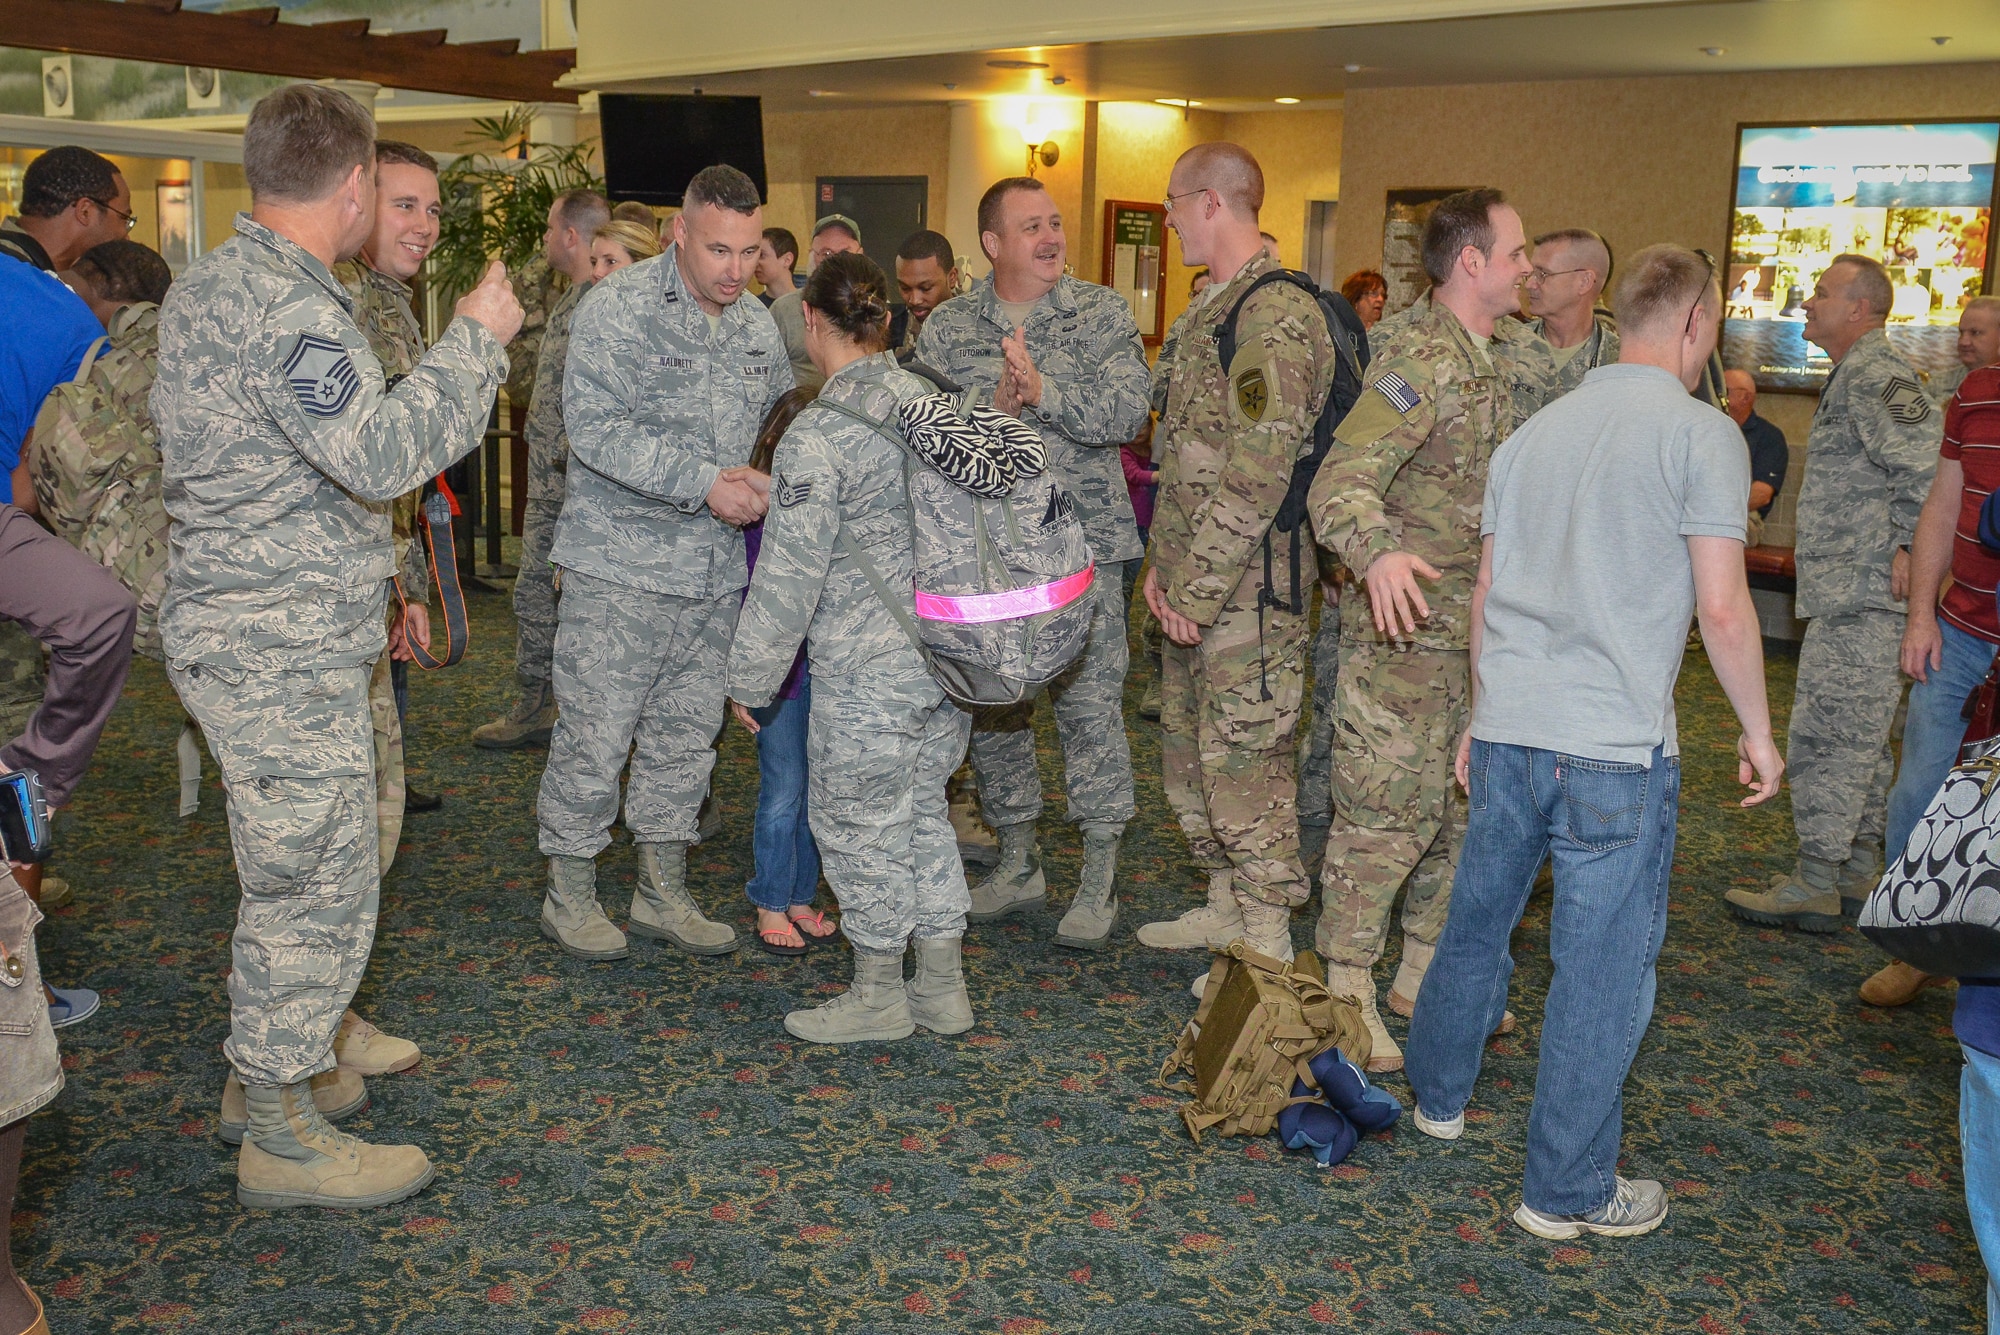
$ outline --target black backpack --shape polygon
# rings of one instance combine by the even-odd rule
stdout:
[[[1305,609],[1298,530],[1306,519],[1308,491],[1330,448],[1335,428],[1360,398],[1370,355],[1365,325],[1346,298],[1336,291],[1322,291],[1310,276],[1300,271],[1278,269],[1258,277],[1234,304],[1215,330],[1222,367],[1227,371],[1237,350],[1235,327],[1242,307],[1256,291],[1272,283],[1289,283],[1302,289],[1315,300],[1324,318],[1337,355],[1333,385],[1317,419],[1309,452],[1296,461],[1292,479],[1273,526],[1275,532],[1292,534],[1290,557],[1291,596],[1288,602],[1275,596],[1272,543],[1268,532],[1263,543],[1265,586],[1259,596],[1259,607],[1287,607],[1293,615],[1302,615]]]

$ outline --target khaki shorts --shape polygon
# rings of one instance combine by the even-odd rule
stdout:
[[[8,1126],[48,1105],[64,1085],[57,1042],[51,1023],[35,948],[34,932],[43,915],[10,874],[0,873],[0,949],[21,967],[19,973],[0,960],[0,1127]]]

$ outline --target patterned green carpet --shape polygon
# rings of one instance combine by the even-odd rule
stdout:
[[[1156,1071],[1193,1004],[1184,991],[1197,963],[1134,947],[1132,925],[1185,907],[1195,885],[1159,787],[1156,730],[1132,716],[1141,805],[1123,857],[1118,948],[1089,957],[1053,947],[1054,914],[973,931],[966,951],[980,1024],[971,1035],[841,1051],[795,1045],[778,1024],[782,1012],[848,977],[841,947],[789,963],[755,951],[700,961],[637,941],[629,961],[589,967],[564,958],[535,931],[542,877],[531,817],[542,754],[489,755],[463,739],[506,704],[513,633],[504,597],[479,597],[467,663],[414,687],[414,770],[449,803],[407,825],[361,1007],[426,1051],[419,1071],[375,1081],[360,1135],[415,1138],[440,1165],[435,1185],[403,1205],[364,1214],[241,1211],[233,1201],[233,1155],[214,1138],[234,883],[214,770],[199,817],[177,820],[171,746],[179,715],[160,671],[141,663],[62,835],[58,866],[79,892],[42,930],[47,972],[101,989],[104,1011],[63,1035],[69,1090],[31,1125],[14,1251],[59,1332],[977,1331],[1022,1335],[1061,1331],[1976,1331],[1984,1278],[1961,1198],[1948,993],[1893,1014],[1860,1007],[1852,991],[1877,960],[1865,941],[1745,929],[1719,906],[1722,891],[1778,871],[1790,846],[1789,811],[1735,808],[1727,711],[1703,660],[1689,663],[1682,699],[1686,799],[1657,1014],[1626,1094],[1627,1167],[1670,1184],[1674,1213],[1662,1231],[1638,1241],[1546,1244],[1512,1226],[1547,966],[1545,913],[1533,907],[1517,941],[1519,1033],[1494,1045],[1465,1139],[1447,1147],[1400,1127],[1327,1173],[1268,1139],[1189,1142]],[[694,859],[698,894],[747,931],[748,828],[756,775],[748,739],[731,729],[718,782],[728,828]],[[605,858],[606,899],[621,918],[635,857],[623,842]],[[1075,876],[1080,842],[1053,827],[1052,884]],[[1790,700],[1791,662],[1771,664],[1773,700]]]

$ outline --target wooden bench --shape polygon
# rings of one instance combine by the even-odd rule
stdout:
[[[1745,549],[1746,572],[1751,587],[1790,593],[1795,592],[1794,548],[1760,545]]]

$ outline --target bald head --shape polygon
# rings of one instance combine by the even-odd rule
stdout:
[[[1233,143],[1219,141],[1195,145],[1180,156],[1174,168],[1173,178],[1184,190],[1213,190],[1231,213],[1241,219],[1256,221],[1264,199],[1264,177],[1258,162],[1247,150]]]
[[[1740,427],[1754,411],[1757,394],[1754,378],[1746,371],[1732,368],[1725,371],[1723,379],[1727,403],[1728,414]]]

